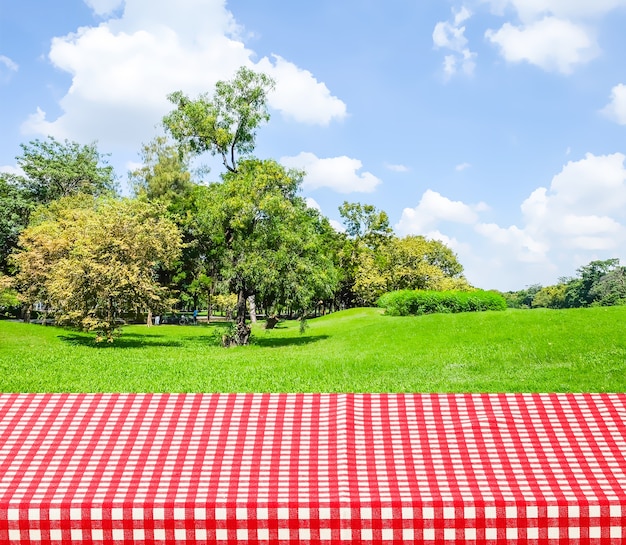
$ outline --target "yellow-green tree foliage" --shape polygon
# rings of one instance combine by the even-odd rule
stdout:
[[[388,242],[374,250],[362,251],[356,273],[354,290],[363,304],[373,304],[384,293],[397,290],[412,289],[444,291],[442,290],[455,290],[460,291],[473,289],[463,275],[463,268],[453,251],[440,241],[427,239],[422,236],[411,236],[401,238],[391,237]]]
[[[81,203],[79,198],[61,199],[41,211],[36,221],[22,233],[19,243],[21,249],[12,257],[18,268],[16,280],[24,300],[31,304],[41,301],[54,312],[58,322],[72,325],[84,330],[98,332],[97,340],[112,340],[123,313],[138,308],[160,310],[168,306],[168,290],[157,282],[154,272],[157,265],[168,267],[179,256],[181,249],[181,236],[178,227],[163,215],[161,208],[153,204],[132,199],[114,200],[96,200],[83,197]]]

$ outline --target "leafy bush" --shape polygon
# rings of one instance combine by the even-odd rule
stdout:
[[[386,314],[396,316],[418,315],[436,313],[448,313],[469,312],[493,310],[505,310],[507,306],[505,299],[501,294],[491,291],[476,290],[471,292],[457,291],[400,290],[384,294],[378,301],[378,306],[385,309]]]

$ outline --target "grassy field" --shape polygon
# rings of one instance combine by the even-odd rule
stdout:
[[[274,330],[254,329],[254,345],[226,350],[215,344],[215,332],[221,325],[126,327],[121,338],[112,345],[95,345],[93,336],[62,329],[6,321],[0,322],[0,392],[448,392],[575,392],[626,391],[626,307],[564,310],[523,310],[414,317],[388,317],[376,309],[355,309],[312,320],[304,335],[300,335],[297,323],[284,323]]]

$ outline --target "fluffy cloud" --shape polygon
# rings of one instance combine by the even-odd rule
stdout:
[[[13,175],[20,176],[24,175],[24,173],[20,167],[8,165],[3,165],[5,166],[0,166],[0,173],[10,174]]]
[[[329,158],[319,158],[312,153],[303,152],[293,157],[284,157],[279,160],[285,167],[305,170],[306,174],[303,183],[303,187],[308,190],[313,190],[321,188],[328,188],[340,193],[351,193],[355,192],[372,193],[381,182],[379,178],[368,172],[357,172],[363,167],[360,160],[344,156]]]
[[[509,7],[514,9],[522,21],[527,22],[537,19],[549,14],[566,19],[573,19],[595,17],[600,17],[613,10],[620,7],[626,6],[626,0],[596,0],[592,1],[588,0],[483,0],[487,3],[490,4],[495,13],[504,13],[505,9]]]
[[[503,289],[519,289],[530,283],[552,284],[560,277],[573,274],[576,269],[594,259],[625,258],[626,236],[626,155],[619,153],[598,156],[588,153],[581,160],[567,162],[546,187],[537,187],[521,204],[521,222],[517,225],[503,226],[493,222],[481,222],[478,214],[487,208],[485,204],[473,205],[451,200],[429,189],[424,193],[417,207],[405,209],[395,230],[400,234],[421,234],[442,240],[457,252],[471,282],[473,277],[482,278],[485,284],[479,287]],[[455,224],[467,226],[454,237],[448,234],[450,230],[454,231]]]
[[[487,30],[486,38],[498,46],[503,57],[510,62],[525,61],[538,66],[545,70],[569,74],[578,65],[588,62],[598,55],[600,50],[595,38],[597,21],[615,9],[626,6],[626,0],[483,0],[498,16],[512,12],[516,13],[521,25],[506,22],[499,30]]]
[[[0,83],[8,81],[12,75],[14,73],[18,71],[19,67],[13,60],[6,56],[0,54]]]
[[[225,0],[180,0],[175,3],[164,0],[125,0],[120,18],[110,18],[97,26],[80,28],[75,33],[53,39],[48,58],[55,67],[72,75],[72,85],[60,103],[63,113],[56,119],[48,119],[45,111],[38,110],[22,125],[25,133],[50,135],[82,141],[98,140],[108,146],[130,144],[136,147],[154,135],[155,126],[170,107],[165,95],[179,89],[193,96],[211,89],[218,80],[229,79],[240,65],[267,71],[277,79],[276,94],[270,98],[270,104],[286,116],[309,123],[325,124],[345,116],[346,106],[309,73],[278,57],[252,62],[253,54],[239,38],[240,29],[225,5]],[[89,0],[88,4],[99,14],[106,14],[122,6],[122,2],[114,0]],[[297,100],[287,89],[297,89],[301,100]]]
[[[593,252],[618,251],[626,240],[626,230],[621,222],[626,219],[623,208],[626,203],[626,170],[624,166],[625,155],[617,153],[604,156],[586,155],[584,159],[567,163],[559,173],[553,177],[549,188],[539,187],[521,204],[524,224],[521,228],[515,225],[505,228],[492,224],[476,224],[476,231],[493,243],[510,252],[515,259],[522,262],[543,262],[557,264],[560,253],[576,251],[579,256],[589,252],[587,262],[594,258]]]
[[[313,198],[309,197],[308,196],[305,200],[307,206],[320,212],[321,212],[321,208],[319,204]]]
[[[538,21],[522,26],[516,26],[506,23],[497,31],[490,30],[486,31],[486,38],[499,47],[503,57],[509,62],[520,62],[525,61],[538,66],[547,71],[556,71],[566,74],[571,73],[575,66],[590,61],[598,52],[598,48],[588,30],[581,25],[553,17],[546,17]]]
[[[0,65],[1,65],[5,68],[13,72],[17,71],[18,69],[18,65],[12,60],[8,57],[3,55],[0,55]]]
[[[115,11],[123,5],[124,0],[85,0],[85,3],[98,15],[106,15],[111,13]]]
[[[626,125],[626,85],[622,84],[619,84],[612,88],[610,103],[601,111],[611,119],[622,125]]]
[[[400,235],[413,234],[422,234],[433,229],[441,222],[448,222],[466,224],[474,224],[478,218],[477,211],[484,209],[484,204],[471,206],[459,201],[453,201],[432,190],[428,189],[424,193],[418,205],[413,208],[405,208],[399,221],[395,228]]]
[[[465,26],[461,26],[463,22],[470,18],[471,12],[464,6],[457,11],[453,11],[453,21],[443,21],[436,24],[432,35],[433,43],[436,49],[447,49],[452,52],[444,57],[444,72],[448,78],[455,74],[460,70],[469,76],[474,72],[476,53],[472,52],[467,46],[468,42],[465,36]]]
[[[394,172],[407,172],[410,170],[407,166],[400,164],[385,164],[385,167],[389,170],[393,171]]]
[[[346,115],[346,104],[332,95],[325,84],[317,81],[310,72],[302,69],[280,57],[275,55],[273,65],[268,58],[262,59],[257,66],[260,70],[272,76],[277,82],[275,90],[269,98],[270,106],[280,111],[286,116],[302,123],[328,125],[332,120],[343,119]]]

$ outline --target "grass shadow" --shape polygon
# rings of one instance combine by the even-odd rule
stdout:
[[[63,342],[73,346],[83,346],[96,349],[130,348],[168,347],[180,347],[184,344],[179,340],[169,338],[165,340],[165,336],[156,334],[139,335],[130,333],[124,334],[120,337],[115,339],[113,343],[105,342],[95,342],[95,337],[69,333],[65,335],[59,335],[58,338]]]
[[[282,338],[277,338],[266,336],[254,335],[252,339],[253,344],[261,347],[276,348],[286,346],[302,346],[312,344],[329,338],[329,335],[309,336],[305,336]]]

